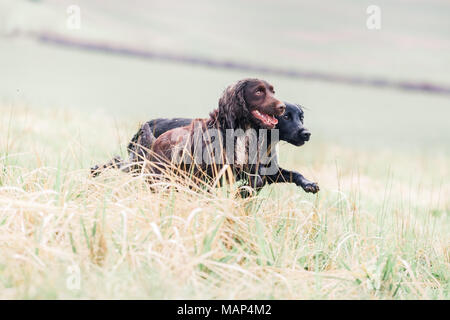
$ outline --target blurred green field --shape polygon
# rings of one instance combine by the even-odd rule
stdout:
[[[278,97],[288,101],[302,104],[307,108],[306,123],[312,131],[314,140],[319,139],[359,147],[400,148],[426,152],[430,149],[448,152],[450,133],[448,129],[448,118],[450,114],[449,101],[447,97],[368,88],[288,79],[258,74],[252,74],[157,62],[152,62],[98,54],[72,51],[29,43],[18,42],[4,48],[16,57],[22,57],[19,65],[3,62],[2,68],[9,76],[4,86],[17,89],[15,94],[4,100],[3,106],[28,105],[32,107],[69,107],[95,111],[100,109],[119,118],[125,117],[134,120],[137,126],[139,122],[158,117],[206,117],[211,110],[217,107],[218,98],[227,85],[241,78],[252,76],[264,78],[274,84]],[[41,83],[40,76],[44,76],[45,81]],[[129,133],[132,137],[134,128]]]
[[[42,2],[4,1],[5,26],[26,31],[50,30],[71,37],[110,42],[140,48],[145,48],[298,69],[410,81],[429,81],[450,85],[450,23],[447,18],[450,6],[446,1],[415,1],[407,4],[401,1],[382,1],[378,4],[382,10],[382,30],[370,32],[365,26],[367,2],[361,1],[344,1],[337,5],[299,1],[278,1],[276,5],[269,1],[242,1],[223,4],[206,1],[187,3],[135,0],[134,6],[111,0],[107,7],[100,1],[48,1]],[[241,78],[251,76],[266,78],[276,86],[278,97],[308,106],[307,122],[313,132],[313,137],[360,147],[387,147],[422,150],[436,147],[447,152],[450,139],[448,124],[450,102],[447,97],[408,92],[385,90],[282,78],[260,74],[253,74],[121,57],[42,45],[26,38],[0,37],[0,68],[4,76],[0,78],[0,99],[3,105],[25,105],[38,107],[68,107],[92,110],[102,109],[118,117],[133,117],[139,121],[162,116],[205,117],[217,104],[218,97],[227,85]],[[78,4],[82,11],[82,29],[69,31],[65,26],[67,15],[65,11],[69,4]]]
[[[0,298],[29,299],[91,298],[224,299],[448,299],[450,287],[450,215],[450,99],[446,96],[291,79],[78,51],[39,43],[26,36],[16,37],[7,32],[0,39]],[[336,7],[329,2],[277,1],[186,2],[158,1],[98,1],[4,1],[0,5],[0,30],[49,31],[72,37],[109,41],[132,46],[283,67],[392,79],[450,84],[450,5],[445,1],[378,1],[383,13],[382,31],[370,32],[365,27],[367,1],[343,1]],[[175,193],[173,184],[158,193],[150,193],[143,179],[111,171],[97,179],[89,178],[89,167],[119,154],[125,156],[127,143],[142,122],[157,117],[206,117],[227,85],[245,77],[260,77],[272,82],[279,98],[306,106],[305,123],[312,132],[312,140],[299,149],[282,143],[280,164],[320,183],[319,196],[309,195],[293,185],[268,186],[254,199],[244,200],[218,189],[209,194],[183,189]],[[65,28],[67,4],[81,5],[83,29],[74,32]],[[71,283],[73,267],[80,272],[80,286],[74,289]]]

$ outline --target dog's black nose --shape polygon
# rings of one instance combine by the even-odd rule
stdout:
[[[307,130],[302,130],[300,134],[301,138],[305,141],[308,141],[310,139],[311,133]]]

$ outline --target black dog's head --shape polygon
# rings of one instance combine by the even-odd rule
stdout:
[[[296,146],[300,146],[310,139],[311,134],[310,131],[303,126],[304,114],[303,110],[300,106],[285,102],[286,109],[284,114],[280,116],[277,116],[278,122],[277,129],[279,129],[279,139],[287,142]]]

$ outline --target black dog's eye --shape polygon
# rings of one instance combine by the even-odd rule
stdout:
[[[284,116],[283,114],[283,119],[288,120],[290,119],[290,114],[285,114]]]

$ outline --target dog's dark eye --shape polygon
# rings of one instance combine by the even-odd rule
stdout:
[[[290,114],[285,114],[284,116],[283,114],[283,119],[288,120],[290,119]]]
[[[255,93],[258,95],[260,95],[264,93],[264,87],[258,87]]]

